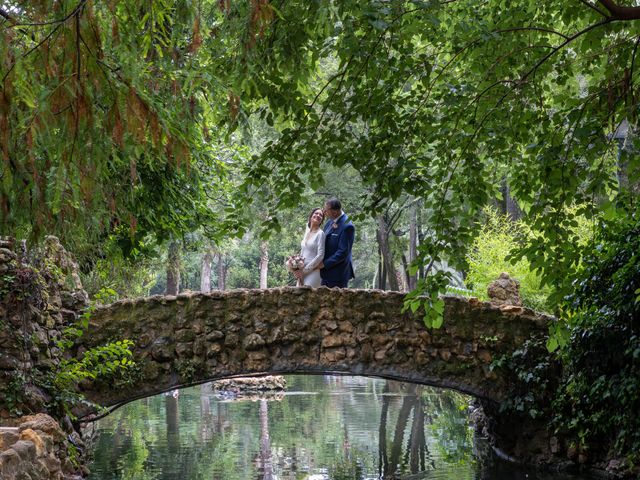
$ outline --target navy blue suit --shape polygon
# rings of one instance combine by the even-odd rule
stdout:
[[[325,245],[325,253],[323,262],[324,266],[320,271],[323,285],[330,287],[337,287],[346,288],[349,280],[354,278],[354,274],[351,251],[355,236],[355,228],[344,212],[338,219],[334,220],[329,219],[325,225],[324,230],[326,236]]]

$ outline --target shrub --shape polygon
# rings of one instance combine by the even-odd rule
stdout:
[[[581,447],[612,446],[616,454],[627,454],[635,462],[640,461],[640,389],[640,297],[640,210],[635,213],[602,223],[596,237],[590,245],[590,253],[583,258],[581,272],[573,284],[574,292],[566,298],[565,310],[570,341],[559,351],[564,365],[562,384],[555,403],[557,429],[573,436]]]
[[[482,299],[487,299],[487,286],[499,277],[500,273],[505,272],[520,282],[520,294],[523,305],[536,310],[549,310],[550,306],[547,301],[552,289],[547,286],[541,286],[541,277],[531,270],[529,262],[525,259],[521,259],[514,263],[507,260],[508,256],[518,247],[517,236],[527,235],[526,229],[520,222],[513,222],[493,209],[486,209],[484,213],[485,220],[467,255],[469,270],[466,280],[476,296]]]

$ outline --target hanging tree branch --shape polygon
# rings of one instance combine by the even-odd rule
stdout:
[[[640,7],[621,6],[617,4],[612,0],[598,0],[598,3],[605,7],[607,11],[611,14],[608,18],[611,20],[623,21],[627,21],[636,20],[640,19]]]

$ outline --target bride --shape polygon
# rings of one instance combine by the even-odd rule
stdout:
[[[308,219],[307,228],[303,239],[301,243],[301,255],[305,260],[305,267],[300,271],[294,272],[299,283],[313,287],[319,287],[321,283],[320,271],[318,265],[323,261],[325,246],[325,235],[320,227],[324,219],[324,214],[322,208],[316,208],[311,211]]]

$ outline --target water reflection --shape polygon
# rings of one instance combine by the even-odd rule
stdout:
[[[474,436],[468,422],[467,408],[470,398],[455,392],[362,377],[287,376],[288,389],[285,395],[229,398],[212,391],[209,384],[133,402],[100,421],[94,447],[95,457],[90,478],[94,480],[178,480],[205,479],[316,480],[425,479],[560,478],[512,470],[503,472]]]

